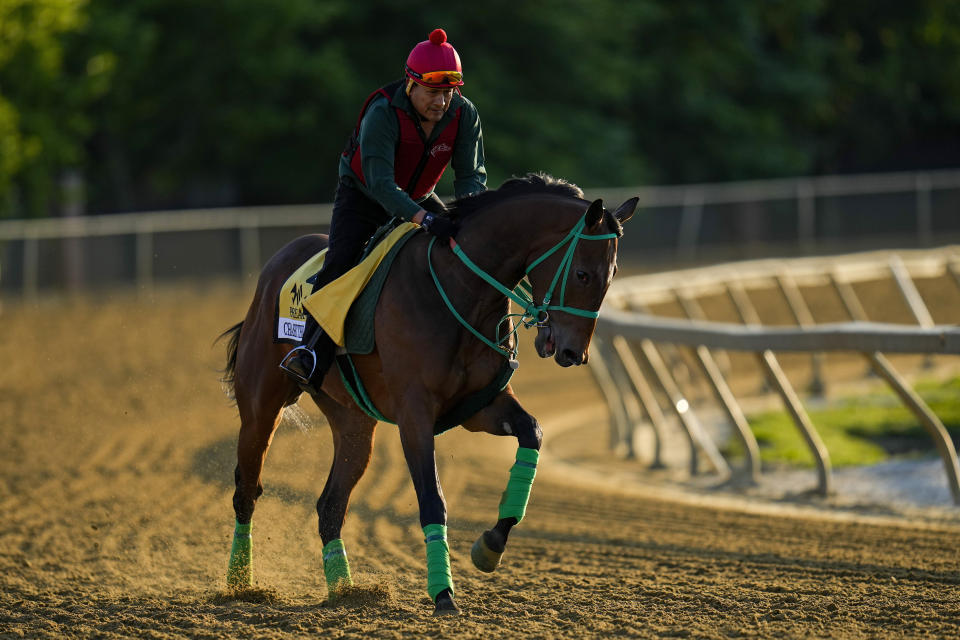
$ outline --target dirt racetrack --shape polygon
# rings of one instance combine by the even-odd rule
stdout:
[[[356,490],[344,534],[358,588],[347,598],[328,604],[321,567],[314,504],[329,467],[329,431],[307,404],[280,428],[265,466],[265,492],[254,515],[254,590],[240,596],[225,591],[225,571],[232,530],[232,471],[238,422],[217,381],[225,349],[210,344],[219,332],[243,316],[250,292],[213,286],[199,290],[159,291],[146,300],[122,294],[26,307],[8,304],[0,314],[0,638],[39,637],[155,638],[446,637],[691,637],[956,638],[960,632],[960,526],[953,523],[835,516],[783,509],[751,509],[709,498],[693,501],[577,471],[576,458],[605,456],[606,414],[586,370],[563,370],[524,349],[514,388],[544,426],[545,449],[526,518],[512,536],[503,568],[491,577],[473,570],[468,549],[478,534],[494,522],[515,443],[456,430],[437,439],[437,455],[450,517],[450,545],[460,618],[435,620],[425,590],[424,549],[413,492],[393,425],[380,424],[373,462]]]

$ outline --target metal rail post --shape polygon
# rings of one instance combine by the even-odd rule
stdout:
[[[803,252],[809,252],[815,249],[816,188],[814,182],[807,180],[798,180],[796,184],[797,211],[798,215],[797,225],[798,244]]]
[[[916,216],[918,239],[920,246],[926,247],[931,245],[933,240],[932,221],[932,208],[931,197],[932,187],[930,177],[927,173],[917,173],[915,180],[916,202]]]
[[[949,488],[955,505],[960,505],[960,466],[958,466],[957,453],[948,432],[938,417],[911,387],[903,377],[899,375],[882,353],[878,352],[867,354],[879,376],[883,377],[904,403],[914,414],[932,437],[943,462],[947,476]]]
[[[859,321],[868,321],[869,319],[852,285],[848,282],[840,279],[835,270],[829,274],[830,280],[843,305],[852,319]],[[872,366],[868,366],[865,377],[876,375],[876,371]]]
[[[257,278],[261,268],[260,259],[260,240],[259,225],[250,223],[240,227],[241,279],[246,281]]]
[[[136,270],[136,279],[138,291],[142,294],[148,294],[152,291],[153,283],[153,243],[152,230],[149,224],[145,223],[139,225],[136,234],[136,246],[135,250]]]
[[[703,194],[695,190],[684,191],[680,225],[678,233],[678,254],[681,259],[688,260],[693,260],[696,256],[702,217],[703,203]]]
[[[662,458],[662,447],[663,437],[666,427],[666,421],[656,397],[641,369],[627,341],[621,336],[615,336],[612,340],[612,346],[643,408],[650,420],[654,435],[654,446],[652,468],[665,468]]]
[[[759,446],[739,405],[710,349],[703,345],[698,345],[694,351],[703,372],[710,384],[720,404],[726,413],[745,452],[745,460],[744,467],[740,473],[752,484],[758,483],[761,469]],[[701,320],[704,315],[698,301],[676,290],[676,297],[689,317]]]
[[[674,293],[677,301],[688,318],[701,321],[707,321],[708,319],[699,302],[694,298],[681,292],[680,290],[675,290]],[[727,351],[722,349],[713,349],[711,352],[713,358],[723,374],[728,374],[732,367],[730,357]]]
[[[870,363],[872,370],[884,379],[905,405],[917,418],[933,439],[936,447],[943,461],[948,480],[948,485],[955,504],[960,505],[960,470],[956,452],[951,439],[943,424],[936,415],[880,351],[862,353]],[[849,283],[840,281],[831,274],[831,279],[851,319],[864,322],[868,319]]]
[[[816,323],[793,277],[786,270],[777,274],[777,282],[799,326],[804,328],[814,326]],[[823,353],[816,352],[811,355],[811,378],[808,389],[810,393],[821,396],[825,393],[825,383],[822,375],[823,361]]]
[[[640,340],[640,352],[648,366],[653,372],[655,378],[666,395],[674,413],[679,420],[687,437],[690,449],[690,475],[697,475],[699,471],[699,460],[698,451],[702,451],[716,471],[725,481],[730,475],[729,467],[710,436],[704,431],[700,422],[692,410],[688,401],[674,380],[654,343],[650,340]]]
[[[909,309],[919,325],[924,328],[929,328],[935,325],[934,321],[906,267],[900,255],[893,255],[890,260],[889,267],[897,286]],[[927,353],[922,364],[926,368],[930,368],[934,365],[932,357]]]
[[[900,255],[894,255],[890,258],[889,267],[900,292],[917,322],[922,328],[929,328],[935,325],[934,321],[906,267]]]
[[[38,294],[39,268],[39,240],[36,235],[30,234],[25,237],[23,241],[23,297],[29,301],[36,301]]]
[[[630,459],[636,457],[633,445],[633,432],[636,422],[631,418],[628,406],[629,399],[636,401],[632,393],[624,393],[615,380],[610,368],[614,362],[609,348],[605,341],[596,336],[593,340],[593,347],[588,367],[599,387],[609,409],[611,418],[609,444],[611,449],[621,449],[625,458]]]
[[[814,458],[818,472],[817,492],[824,496],[832,493],[832,469],[828,451],[773,352],[768,349],[757,354],[759,362],[778,391],[785,406],[804,439]],[[762,323],[740,282],[731,282],[726,284],[728,293],[744,323],[748,325],[758,325]]]

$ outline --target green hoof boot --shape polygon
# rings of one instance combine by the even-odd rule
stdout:
[[[325,545],[323,549],[323,567],[328,588],[328,598],[331,600],[335,599],[347,589],[353,585],[349,564],[343,540],[338,538]]]
[[[239,590],[245,589],[252,586],[252,572],[249,564],[231,564],[227,573],[227,586],[232,589]]]
[[[455,616],[461,613],[452,596],[449,589],[446,589],[439,594],[438,593],[435,603],[435,607],[434,616]]]
[[[250,530],[251,524],[242,525],[237,523],[231,548],[227,574],[227,586],[232,589],[244,589],[252,586],[252,542]]]
[[[471,558],[476,568],[481,571],[489,573],[493,572],[499,567],[503,553],[495,551],[491,548],[491,543],[487,541],[487,537],[493,532],[486,530],[476,541],[472,547],[471,552]]]

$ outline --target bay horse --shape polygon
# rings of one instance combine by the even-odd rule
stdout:
[[[398,251],[375,309],[375,349],[371,354],[353,356],[354,367],[379,415],[397,424],[402,448],[415,489],[426,544],[428,592],[438,614],[457,614],[446,536],[446,507],[435,464],[434,437],[438,418],[499,376],[507,362],[515,366],[516,326],[510,314],[510,298],[523,307],[520,323],[538,328],[534,346],[540,358],[552,357],[562,367],[585,364],[599,308],[614,273],[621,225],[633,215],[638,199],[630,199],[610,214],[599,199],[589,203],[577,186],[541,173],[508,180],[499,188],[452,202],[449,213],[461,226],[455,240],[439,244],[424,232],[418,232]],[[277,367],[292,345],[273,342],[274,321],[279,289],[297,268],[326,246],[326,236],[315,234],[297,238],[278,251],[263,267],[247,317],[220,336],[229,338],[225,381],[230,387],[241,417],[233,501],[236,523],[226,582],[233,589],[252,585],[250,525],[256,501],[262,493],[261,473],[267,452],[285,407],[297,401],[302,390]],[[333,438],[333,464],[317,504],[318,528],[323,544],[323,564],[330,598],[352,584],[344,543],[340,537],[350,495],[369,463],[377,420],[358,406],[334,367],[312,398],[329,422]],[[490,573],[498,567],[511,529],[524,517],[542,442],[541,426],[520,404],[508,383],[459,425],[469,431],[516,437],[519,446],[495,525],[480,535],[470,553],[476,568]]]

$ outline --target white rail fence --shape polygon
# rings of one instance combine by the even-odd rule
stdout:
[[[692,260],[708,249],[747,258],[770,253],[770,246],[782,255],[783,250],[809,252],[837,242],[848,244],[867,236],[887,239],[871,241],[874,247],[888,246],[891,233],[898,245],[929,246],[935,239],[960,238],[960,169],[927,172],[814,177],[732,183],[642,187],[627,189],[587,189],[587,196],[618,202],[639,194],[641,211],[621,249],[624,259],[648,261],[657,255],[671,259]],[[68,217],[33,220],[0,220],[0,293],[33,298],[45,290],[78,289],[121,281],[147,289],[157,279],[190,277],[208,273],[246,278],[258,272],[264,259],[297,234],[324,230],[329,223],[332,204],[319,205],[178,211],[92,216],[83,216],[71,208]],[[863,223],[864,218],[886,221],[883,225]]]
[[[332,213],[332,204],[295,206],[148,212],[143,213],[0,221],[0,266],[9,261],[3,260],[5,244],[13,242],[21,246],[20,267],[21,292],[26,299],[35,298],[41,289],[41,243],[45,241],[59,241],[63,248],[55,253],[62,261],[62,277],[51,288],[68,288],[70,278],[96,257],[97,248],[84,249],[70,244],[71,240],[107,238],[133,241],[133,283],[139,288],[149,288],[156,278],[157,253],[156,239],[165,235],[233,231],[237,235],[228,241],[232,246],[228,252],[239,257],[239,267],[235,273],[241,277],[249,277],[258,273],[265,259],[284,242],[294,237],[291,229],[316,232],[328,227]],[[285,230],[281,240],[264,250],[262,238],[264,230],[272,228]],[[202,264],[203,256],[177,251],[177,261]],[[113,245],[111,250],[123,252],[122,245]]]
[[[761,260],[627,278],[614,282],[600,315],[591,367],[611,412],[611,443],[629,457],[635,456],[634,433],[638,425],[650,424],[653,434],[652,465],[662,466],[662,440],[670,424],[665,414],[672,413],[689,443],[690,474],[699,474],[701,455],[722,478],[756,483],[760,473],[759,446],[726,377],[730,369],[727,351],[752,352],[769,385],[776,391],[817,463],[817,493],[827,495],[833,488],[830,454],[775,354],[785,352],[810,352],[811,392],[822,394],[824,383],[822,352],[856,352],[867,360],[872,371],[885,381],[928,432],[941,456],[954,502],[960,506],[960,468],[955,447],[942,422],[883,354],[887,353],[960,355],[960,325],[936,325],[914,279],[937,279],[940,287],[960,288],[960,246],[925,251],[883,252],[787,260]],[[689,389],[693,374],[674,375],[691,361],[712,390],[744,452],[743,467],[732,470],[699,420],[682,380],[686,377]],[[855,288],[884,280],[900,293],[883,304],[896,305],[899,297],[914,325],[870,322]],[[817,324],[802,288],[833,291],[850,321]],[[753,300],[767,298],[785,301],[794,326],[763,326]],[[728,299],[742,324],[707,322],[700,300]],[[649,309],[666,303],[681,309],[686,318],[654,316]],[[692,351],[686,360],[678,345]]]

